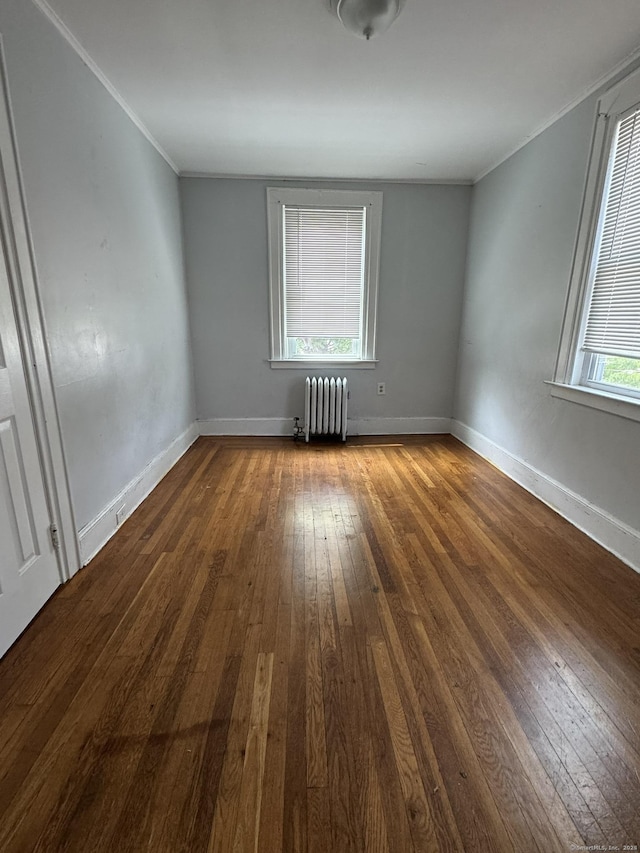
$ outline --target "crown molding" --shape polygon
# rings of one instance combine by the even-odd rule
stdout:
[[[82,45],[46,0],[32,0],[33,4],[45,15],[85,64],[129,118],[175,173],[179,176],[179,169],[132,108],[95,62]]]
[[[238,174],[206,172],[184,170],[179,172],[179,178],[189,178],[227,180],[253,180],[297,183],[364,184],[396,184],[419,185],[441,185],[472,186],[474,182],[470,179],[452,179],[384,178],[377,177],[365,178],[348,178],[301,176],[290,177],[285,176],[262,174]]]
[[[550,117],[532,133],[528,135],[498,160],[478,174],[471,183],[476,184],[499,166],[506,161],[561,118],[572,110],[587,98],[594,94],[621,75],[626,71],[631,72],[633,63],[640,58],[640,47],[629,54],[608,72],[600,77],[565,106]]]

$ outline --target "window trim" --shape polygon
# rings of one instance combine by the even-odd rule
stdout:
[[[640,68],[611,88],[598,101],[589,157],[587,175],[582,202],[558,353],[553,378],[550,383],[551,395],[640,421],[640,398],[635,394],[627,394],[623,387],[599,384],[587,379],[585,369],[591,353],[582,353],[580,348],[587,317],[593,268],[607,175],[615,129],[619,116],[640,102]]]
[[[270,364],[272,368],[372,368],[376,367],[375,349],[376,341],[379,268],[382,213],[382,192],[282,187],[267,187],[267,211],[269,258],[270,324]],[[283,227],[282,206],[286,204],[334,207],[368,206],[365,240],[365,276],[363,300],[363,324],[361,348],[361,357],[357,359],[339,359],[321,358],[308,359],[288,357],[286,353],[286,339],[284,334],[283,247]]]
[[[584,352],[582,360],[582,366],[581,385],[599,392],[607,394],[616,394],[621,397],[630,399],[633,403],[636,399],[640,404],[640,390],[607,382],[602,382],[593,378],[594,369],[599,355],[597,352]]]
[[[593,387],[581,385],[571,385],[548,380],[545,384],[549,385],[551,396],[632,420],[640,422],[640,406],[637,401],[630,397],[602,391]]]

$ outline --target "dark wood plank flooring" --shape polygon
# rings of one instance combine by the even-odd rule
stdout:
[[[201,438],[89,566],[56,594],[0,664],[0,852],[5,853],[72,851],[186,851],[388,851],[566,851],[599,844],[604,849],[636,849],[640,841],[640,577],[448,435],[410,438],[352,439],[346,444],[294,444],[291,440]]]

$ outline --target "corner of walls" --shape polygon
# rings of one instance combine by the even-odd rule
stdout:
[[[81,43],[73,34],[47,0],[32,0],[33,4],[51,23],[104,87],[109,94],[119,105],[132,122],[156,150],[175,174],[179,176],[179,170],[176,164],[156,139],[138,115],[131,107],[98,65],[84,48]]]
[[[487,460],[505,474],[640,574],[640,531],[633,529],[601,508],[596,506],[554,479],[460,421],[453,420],[451,432],[457,439]]]
[[[181,185],[183,178],[181,174],[176,174],[176,181],[178,200],[178,211],[180,242],[182,258],[182,272],[186,305],[186,322],[188,333],[188,350],[191,397],[191,417],[194,422],[193,426],[196,430],[196,436],[202,434],[199,430],[198,424],[196,390],[196,379],[192,312],[191,307],[191,297],[189,287],[189,272],[187,260],[187,236],[185,226],[185,214],[183,196]]]
[[[198,436],[199,432],[195,422],[170,443],[168,447],[147,464],[141,473],[133,479],[99,512],[97,516],[80,530],[78,535],[80,548],[81,565],[85,566],[101,549],[115,533],[120,526],[135,510],[186,452]]]
[[[475,184],[471,186],[468,208],[465,234],[462,282],[459,311],[458,326],[458,338],[454,366],[452,398],[452,407],[450,423],[453,424],[458,407],[462,365],[462,338],[465,326],[465,314],[467,293],[469,288],[470,272],[470,247],[475,189]]]

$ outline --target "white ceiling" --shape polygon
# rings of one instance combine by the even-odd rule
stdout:
[[[48,0],[51,8],[180,172],[241,175],[467,181],[485,173],[607,76],[640,47],[640,3],[636,0],[409,0],[388,33],[367,43],[346,32],[329,8],[329,0]]]

